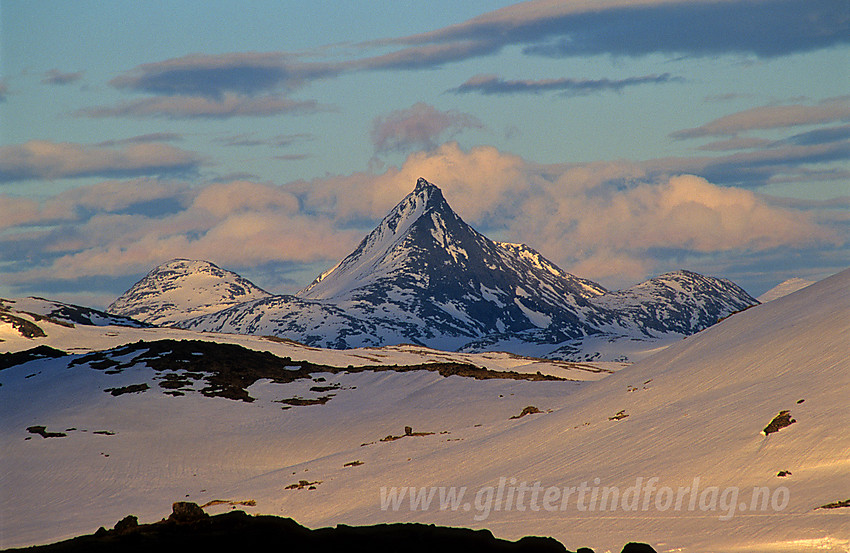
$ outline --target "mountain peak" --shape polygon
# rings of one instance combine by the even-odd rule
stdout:
[[[433,190],[440,191],[439,187],[428,181],[423,177],[419,177],[417,181],[414,190],[414,194],[424,190]]]
[[[429,225],[443,224],[446,219],[460,220],[445,200],[439,187],[420,177],[417,181],[414,190],[402,199],[384,218],[373,231],[368,234],[351,254],[331,269],[320,275],[306,288],[295,295],[307,299],[326,299],[348,293],[365,281],[378,270],[379,265],[385,264],[387,259],[397,257],[390,254],[398,250],[409,236],[412,229],[422,219]]]
[[[440,188],[424,178],[420,177],[417,181],[414,190],[398,204],[397,208],[409,202],[423,201],[423,207],[435,207],[439,206],[451,210],[446,201]],[[392,217],[393,209],[387,217]],[[421,216],[422,212],[417,214]]]
[[[222,269],[209,261],[174,258],[156,267],[106,308],[108,313],[130,317],[143,322],[156,325],[167,326],[184,319],[215,311],[246,301],[271,296],[267,292],[235,273]]]

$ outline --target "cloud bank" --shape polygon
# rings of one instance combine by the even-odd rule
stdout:
[[[674,132],[670,136],[675,139],[689,139],[710,136],[733,135],[745,131],[783,128],[808,125],[850,121],[850,97],[839,97],[825,100],[813,106],[799,104],[763,106],[746,110],[721,117],[698,127]]]
[[[204,161],[197,154],[163,144],[153,143],[133,144],[123,149],[115,149],[69,143],[59,143],[47,141],[29,141],[24,144],[0,147],[0,183],[25,180],[88,177],[130,177],[142,175],[157,175],[194,173]]]
[[[42,202],[1,196],[0,257],[19,260],[5,268],[4,281],[12,285],[66,282],[73,279],[134,277],[173,257],[204,258],[234,269],[279,265],[301,274],[293,290],[350,252],[379,219],[410,190],[421,175],[440,186],[451,205],[467,222],[493,238],[529,244],[567,270],[614,287],[631,284],[658,272],[679,268],[684,256],[696,271],[725,258],[770,256],[775,252],[813,251],[847,246],[847,214],[831,205],[799,205],[766,197],[747,190],[723,187],[699,176],[664,170],[658,162],[607,162],[541,165],[487,146],[464,150],[451,141],[431,150],[410,154],[404,163],[379,173],[361,172],[278,185],[242,180],[196,185],[159,179],[110,180],[54,196]],[[38,256],[17,255],[23,251],[39,252]]]
[[[506,7],[455,25],[417,35],[373,41],[359,45],[364,55],[326,61],[314,61],[327,51],[321,47],[308,55],[283,52],[241,52],[209,55],[195,54],[136,66],[109,81],[114,88],[130,93],[145,94],[149,97],[80,111],[79,115],[98,117],[231,117],[310,112],[319,109],[315,102],[294,100],[285,95],[314,81],[353,72],[428,69],[497,53],[508,46],[519,46],[526,55],[553,57],[607,55],[636,57],[652,54],[680,56],[752,55],[769,58],[850,44],[850,25],[843,0],[616,0],[600,3],[537,0]],[[582,93],[671,80],[668,74],[619,80],[508,81],[475,77],[453,92],[513,93],[549,90]],[[60,81],[74,74],[56,73]],[[369,52],[390,50],[373,56]]]

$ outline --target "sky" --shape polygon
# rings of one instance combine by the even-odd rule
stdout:
[[[366,233],[424,177],[441,188],[449,203],[465,221],[492,239],[528,244],[567,271],[616,290],[670,270],[686,269],[733,280],[755,296],[787,278],[821,279],[850,265],[850,6],[846,0],[545,0],[516,3],[494,0],[316,2],[294,1],[107,1],[43,2],[0,0],[0,297],[40,296],[102,309],[155,266],[174,258],[205,259],[240,274],[272,293],[294,293],[355,248]]]

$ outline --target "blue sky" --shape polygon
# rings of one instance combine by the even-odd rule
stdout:
[[[507,2],[36,2],[1,0],[0,17],[0,296],[38,295],[103,307],[156,265],[174,257],[203,258],[236,271],[272,292],[293,293],[349,252],[363,236],[423,176],[443,188],[446,198],[465,220],[494,239],[527,243],[570,272],[615,289],[681,267],[733,279],[755,295],[789,277],[822,278],[850,264],[850,70],[850,6],[843,0],[646,0]]]

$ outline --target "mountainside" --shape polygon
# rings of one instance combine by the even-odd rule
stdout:
[[[222,269],[207,261],[181,259],[174,259],[155,268],[106,308],[109,313],[131,317],[137,320],[160,326],[170,326],[182,320],[223,309],[237,304],[271,295],[235,273]]]
[[[579,352],[591,340],[633,338],[644,341],[657,339],[662,335],[688,335],[757,302],[731,282],[686,272],[668,274],[623,292],[609,293],[600,285],[567,273],[526,245],[491,241],[464,222],[449,206],[440,189],[420,177],[414,189],[368,234],[351,254],[294,296],[266,296],[221,302],[217,311],[212,303],[205,306],[206,313],[178,313],[173,301],[167,319],[184,329],[274,335],[316,346],[342,348],[410,343],[446,350],[481,351],[494,350],[557,358],[603,358],[608,354]],[[132,290],[123,298],[121,313],[132,313]],[[154,291],[151,299],[143,299],[143,305],[156,301]],[[179,284],[180,278],[172,277],[168,283]],[[138,314],[147,321],[151,316]]]

